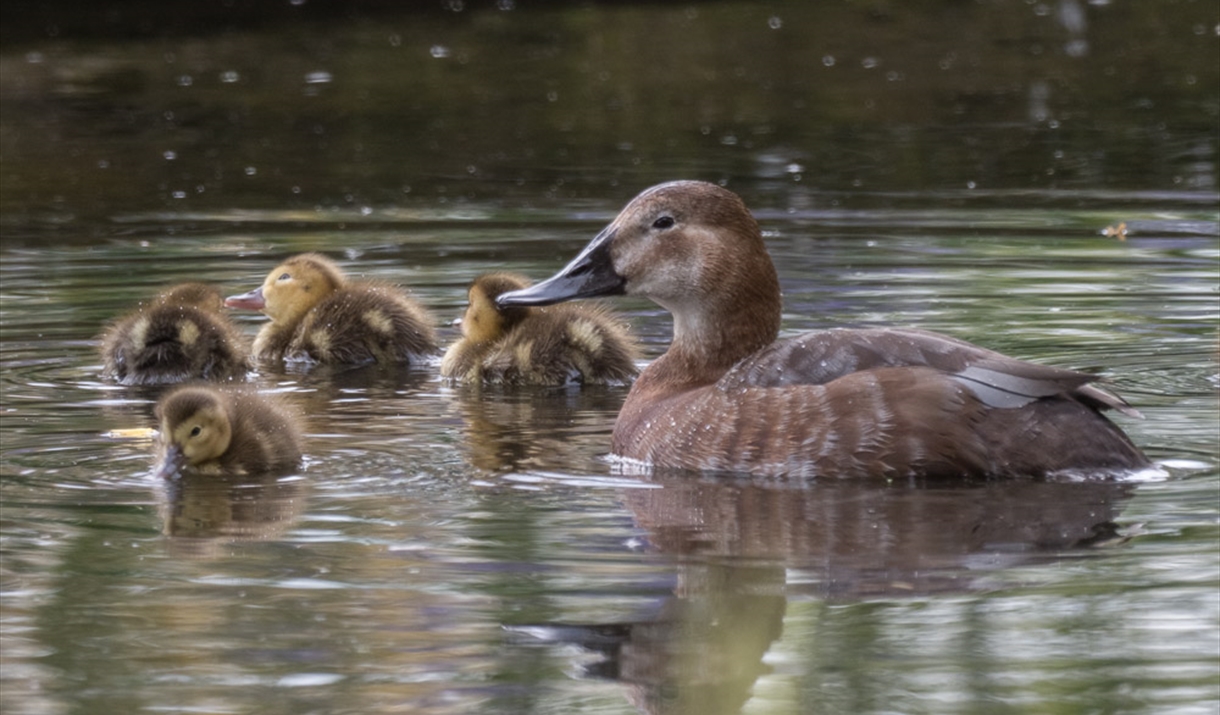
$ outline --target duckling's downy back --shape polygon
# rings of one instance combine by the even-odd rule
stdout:
[[[599,304],[575,304],[542,308],[510,307],[498,310],[494,300],[503,293],[524,288],[529,284],[525,278],[514,274],[492,273],[478,277],[469,290],[469,306],[462,320],[463,338],[449,348],[441,364],[442,376],[469,383],[549,385],[582,384],[620,384],[630,382],[637,373],[638,348],[620,318]]]
[[[154,300],[117,320],[103,332],[100,348],[106,377],[128,385],[173,383],[193,379],[226,380],[243,378],[249,366],[245,339],[223,312],[221,293],[214,287],[197,283],[176,285],[158,295]]]

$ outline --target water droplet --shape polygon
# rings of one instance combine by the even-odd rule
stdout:
[[[255,176],[257,173],[257,168],[253,166],[248,166],[244,168],[244,173],[248,176]]]
[[[781,18],[777,16],[773,16],[768,19],[768,25],[771,29],[776,30],[782,28],[783,22]]]
[[[827,67],[831,67],[835,65],[836,61],[834,55],[825,55],[822,59],[822,64]]]
[[[168,161],[172,161],[176,159],[177,155],[175,151],[171,150],[167,150],[163,152],[163,158]]]
[[[433,45],[430,49],[430,53],[431,57],[439,59],[449,57],[451,53],[450,48],[440,45]]]
[[[237,83],[240,79],[240,73],[234,70],[229,70],[221,73],[220,80],[223,83]]]
[[[326,71],[313,71],[305,75],[305,82],[308,84],[321,84],[333,82],[333,77],[331,73]]]

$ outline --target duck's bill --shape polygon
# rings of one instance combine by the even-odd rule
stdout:
[[[162,479],[171,479],[177,477],[186,463],[186,457],[179,447],[172,445],[166,449],[162,459],[155,469],[155,478]]]
[[[265,306],[265,302],[261,286],[260,287],[246,293],[227,297],[224,302],[225,306],[232,308],[244,309],[257,311],[262,310]]]
[[[497,297],[496,302],[499,307],[530,306],[545,306],[569,300],[620,294],[624,293],[625,280],[614,271],[609,248],[616,232],[607,228],[591,241],[589,245],[561,271],[547,280],[527,288],[504,293]]]

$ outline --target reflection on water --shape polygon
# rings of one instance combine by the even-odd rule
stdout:
[[[519,389],[464,385],[453,389],[456,394],[455,409],[461,415],[463,443],[470,464],[477,469],[493,472],[538,470],[561,465],[566,472],[601,472],[603,468],[588,450],[591,444],[605,451],[610,436],[606,416],[615,415],[626,394],[626,388],[594,386],[545,389]]]
[[[1119,482],[1056,482],[1034,481],[961,484],[885,484],[830,481],[797,485],[762,485],[686,477],[659,481],[657,489],[627,490],[623,500],[654,549],[677,558],[677,582],[673,593],[647,620],[596,624],[525,624],[509,626],[511,631],[543,642],[573,644],[596,658],[582,665],[582,674],[620,681],[643,713],[736,713],[749,698],[757,678],[770,671],[763,658],[782,631],[789,595],[814,593],[835,603],[1004,588],[1004,571],[1025,563],[1061,558],[1065,552],[1118,542],[1116,519],[1135,487]]]
[[[1220,259],[1215,120],[1220,113],[1215,4],[1033,3],[441,3],[424,10],[393,3],[83,4],[58,0],[5,9],[0,85],[0,711],[18,713],[248,712],[577,713],[1042,712],[1215,713],[1220,702],[1215,668],[1220,620],[1217,268]],[[158,388],[124,388],[101,380],[96,337],[104,324],[165,284],[202,279],[240,293],[283,256],[319,249],[355,276],[403,285],[444,322],[460,315],[470,278],[491,269],[550,276],[640,188],[675,177],[724,181],[756,209],[781,274],[785,333],[828,327],[903,324],[933,329],[1038,362],[1099,371],[1146,416],[1117,421],[1166,471],[1120,482],[792,483],[621,474],[605,455],[625,389],[486,389],[449,386],[435,366],[256,370],[248,381],[287,400],[305,417],[307,450],[301,473],[285,479],[151,481],[152,443],[112,431],[150,428]],[[673,326],[655,305],[618,301],[650,360],[663,352]],[[252,336],[264,319],[239,315],[239,326]],[[1125,222],[1125,240],[1104,233]]]
[[[205,550],[216,541],[275,538],[286,532],[305,507],[306,483],[300,477],[282,478],[239,478],[211,475],[187,475],[166,482],[163,490],[164,500],[160,509],[164,534],[171,537],[170,544],[178,555],[190,554],[197,546]]]

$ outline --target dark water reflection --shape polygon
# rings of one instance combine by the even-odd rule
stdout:
[[[1119,482],[1075,483],[1017,482],[970,484],[865,484],[833,480],[809,485],[762,485],[705,479],[674,478],[652,482],[659,488],[626,491],[623,501],[655,550],[678,558],[675,592],[645,621],[593,624],[529,624],[513,626],[510,630],[549,643],[568,643],[597,657],[582,667],[585,674],[620,681],[641,711],[652,713],[737,713],[750,698],[757,679],[772,671],[763,658],[781,634],[789,600],[796,594],[813,594],[829,602],[960,593],[1003,588],[1003,571],[1019,565],[1061,559],[1063,554],[1117,542],[1117,518],[1135,487]]]
[[[5,10],[0,85],[0,710],[6,713],[257,712],[580,713],[1036,712],[1213,713],[1220,702],[1218,332],[1220,50],[1215,3],[914,3],[446,3],[422,9],[375,2],[179,5],[58,1]],[[941,331],[1039,362],[1100,371],[1147,416],[1119,421],[1163,469],[1114,482],[791,483],[633,474],[604,455],[625,388],[541,390],[456,388],[438,380],[435,367],[257,371],[250,382],[289,401],[306,425],[307,459],[299,475],[263,480],[152,482],[152,441],[115,430],[149,428],[157,392],[101,382],[95,338],[104,323],[167,282],[205,278],[234,293],[256,284],[283,255],[321,249],[356,275],[404,284],[445,323],[460,314],[469,278],[491,268],[549,276],[641,187],[677,177],[725,181],[756,209],[781,274],[787,332],[842,325],[908,324]],[[655,305],[618,301],[651,360],[664,349],[672,326]],[[243,314],[241,327],[252,334],[263,319]]]

